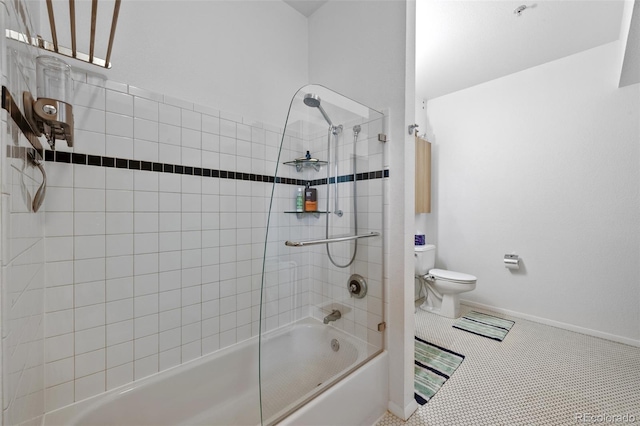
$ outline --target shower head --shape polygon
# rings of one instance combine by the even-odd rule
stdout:
[[[324,110],[321,105],[321,101],[320,97],[311,93],[309,93],[304,96],[303,101],[307,106],[311,107],[318,108],[324,118],[331,127],[335,127],[332,122]]]
[[[308,106],[311,107],[319,107],[321,101],[320,97],[314,94],[310,93],[309,93],[304,96],[303,102]]]

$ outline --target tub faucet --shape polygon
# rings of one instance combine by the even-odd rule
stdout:
[[[330,314],[325,317],[324,318],[323,322],[324,324],[328,324],[331,321],[335,321],[341,318],[341,312],[338,310],[333,310]]]

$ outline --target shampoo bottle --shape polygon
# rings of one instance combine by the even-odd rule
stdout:
[[[304,199],[303,188],[299,187],[298,186],[296,193],[296,200],[295,198],[296,204],[296,212],[303,212],[304,210]]]

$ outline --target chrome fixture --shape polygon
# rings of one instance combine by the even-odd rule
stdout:
[[[332,321],[335,321],[341,318],[341,312],[338,310],[333,310],[330,314],[324,317],[323,323],[326,324],[327,324]]]
[[[419,126],[418,124],[413,124],[408,126],[408,134],[410,135],[414,135],[414,131],[417,135],[417,130]]]
[[[30,92],[23,92],[23,98],[25,110],[25,116],[36,136],[44,134],[52,149],[55,149],[55,143],[57,139],[66,140],[68,146],[72,148],[74,130],[73,109],[71,103],[73,95],[73,82],[71,78],[71,67],[63,61],[52,56],[38,56],[36,61],[37,100],[34,100]]]
[[[520,259],[518,255],[516,254],[505,254],[504,257],[504,264],[507,269],[514,270],[518,270],[520,266]]]
[[[295,247],[300,247],[312,245],[325,244],[349,241],[372,237],[380,236],[381,234],[378,232],[373,231],[368,234],[337,237],[318,240],[301,241],[297,242],[287,240],[285,243],[286,246]]]
[[[334,339],[331,340],[331,347],[334,352],[335,352],[339,351],[340,347],[340,344],[338,340],[334,338]]]
[[[322,115],[329,125],[329,126],[334,127],[332,122],[321,105],[321,98],[315,94],[309,93],[304,96],[303,102],[310,107],[318,108]]]
[[[352,274],[348,281],[348,290],[351,296],[360,299],[365,297],[368,289],[367,284],[365,280],[361,275],[357,274]]]
[[[331,152],[332,146],[331,135],[335,141],[334,168],[333,189],[334,187],[334,204],[333,213],[339,217],[343,217],[343,212],[339,207],[339,188],[338,184],[339,174],[338,164],[339,166],[338,149],[338,135],[342,133],[343,127],[342,125],[335,126],[322,106],[320,97],[312,93],[306,93],[303,98],[304,104],[308,106],[319,110],[329,126],[327,138],[327,151],[328,159],[331,159]],[[354,137],[353,142],[353,211],[355,232],[356,236],[358,232],[357,217],[356,168],[356,143],[361,129],[361,125],[354,125],[353,130]],[[345,268],[349,266],[354,262],[357,252],[357,238],[356,238],[354,251],[350,260],[347,264],[343,265],[336,263],[331,255],[328,243],[326,247],[328,258],[334,266],[341,268]],[[327,167],[327,205],[326,212],[330,211],[329,201],[330,197],[330,186],[331,182],[330,167]],[[326,218],[325,236],[327,241],[331,240],[329,237],[329,213]],[[289,245],[289,241],[285,244]]]

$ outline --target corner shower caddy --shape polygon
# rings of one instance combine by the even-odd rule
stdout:
[[[309,168],[309,167],[313,168],[317,173],[322,166],[328,164],[328,162],[321,160],[312,158],[308,159],[304,158],[300,158],[292,161],[289,161],[282,163],[286,165],[295,166],[297,172],[301,172],[305,168]]]
[[[313,158],[299,158],[294,160],[290,161],[283,162],[283,164],[290,166],[295,166],[297,172],[302,172],[306,168],[312,168],[318,173],[321,167],[328,164],[329,162]],[[321,214],[326,214],[330,212],[324,211],[317,211],[285,211],[284,214],[295,214],[298,219],[310,214],[314,216],[315,218],[319,218]]]

